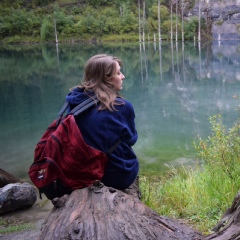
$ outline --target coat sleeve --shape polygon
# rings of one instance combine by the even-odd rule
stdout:
[[[130,146],[132,146],[137,142],[138,136],[137,131],[135,127],[135,113],[133,107],[131,103],[127,101],[125,101],[125,105],[120,111],[121,120],[123,128],[122,130],[122,134],[121,138],[123,142],[124,142]]]

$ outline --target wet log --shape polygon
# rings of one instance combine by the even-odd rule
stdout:
[[[238,192],[232,203],[231,207],[227,209],[227,210],[219,222],[213,229],[214,233],[209,235],[206,239],[209,240],[240,240],[240,192]]]
[[[53,199],[54,207],[48,218],[42,228],[39,236],[39,240],[57,240],[66,239],[71,240],[75,239],[108,240],[123,240],[127,239],[140,240],[171,240],[175,239],[182,240],[199,240],[206,239],[201,234],[175,220],[159,215],[140,201],[136,196],[126,193],[122,191],[107,187],[98,182],[91,186],[83,189],[76,190],[70,195],[65,195],[61,198]]]
[[[1,188],[7,185],[7,184],[14,183],[21,183],[25,182],[20,179],[0,168],[0,188]]]

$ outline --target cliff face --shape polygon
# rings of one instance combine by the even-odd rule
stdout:
[[[212,38],[219,40],[240,40],[240,0],[197,0],[193,8],[189,12],[190,15],[198,16],[199,12],[199,5],[200,7],[200,12],[203,18],[204,17],[206,21],[211,22],[212,26],[211,28]]]

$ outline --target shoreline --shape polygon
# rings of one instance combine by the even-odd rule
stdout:
[[[38,235],[40,232],[42,224],[43,224],[48,217],[53,208],[52,202],[43,196],[42,200],[38,198],[36,202],[34,203],[32,207],[26,209],[18,210],[0,215],[0,219],[6,222],[7,222],[7,226],[0,226],[0,229],[4,230],[9,228],[12,226],[18,226],[25,224],[29,224],[33,225],[33,227],[29,229],[23,230],[18,230],[7,233],[0,233],[0,240],[28,240],[37,239]]]

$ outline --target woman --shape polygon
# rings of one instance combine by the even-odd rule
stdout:
[[[85,71],[83,81],[79,86],[75,88],[67,95],[66,100],[70,103],[71,109],[93,94],[95,94],[99,100],[99,103],[95,106],[85,111],[78,117],[76,119],[77,124],[81,131],[83,137],[87,144],[106,153],[108,149],[112,147],[115,143],[120,142],[116,148],[108,157],[108,161],[105,173],[101,181],[107,186],[122,190],[128,188],[135,180],[138,174],[139,168],[138,160],[134,152],[131,147],[136,143],[138,137],[134,122],[135,116],[133,107],[131,103],[120,96],[119,92],[122,88],[123,82],[125,78],[121,71],[122,61],[116,57],[104,54],[100,54],[92,57],[88,60],[85,66]]]

